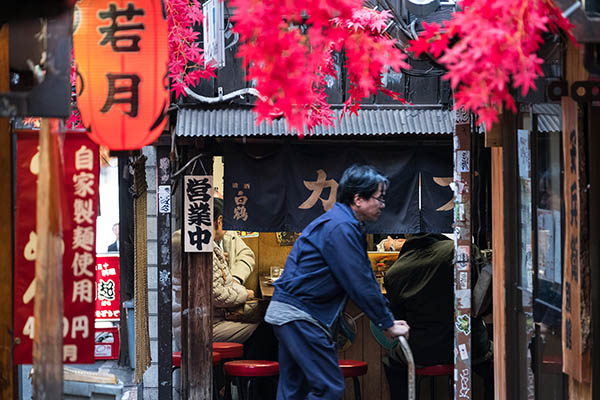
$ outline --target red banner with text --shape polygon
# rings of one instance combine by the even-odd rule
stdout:
[[[95,266],[96,262],[95,248],[96,220],[98,210],[99,146],[94,143],[83,133],[69,133],[65,134],[63,149],[64,163],[64,174],[62,182],[65,199],[62,212],[63,230],[63,282],[64,304],[63,331],[63,363],[94,363]],[[17,136],[16,167],[16,191],[14,285],[14,330],[15,342],[13,359],[15,364],[31,364],[34,333],[34,310],[36,242],[36,206],[37,176],[39,171],[38,134],[34,132],[19,132]]]

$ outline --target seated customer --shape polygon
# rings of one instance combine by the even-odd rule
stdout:
[[[255,264],[255,257],[253,252],[236,231],[222,231],[224,232],[220,240],[215,240],[215,241],[223,251],[223,254],[226,261],[233,276],[239,283],[244,284],[253,271]],[[222,201],[222,195],[215,193],[215,197]]]
[[[223,199],[214,198],[214,236],[213,265],[213,342],[231,342],[244,343],[245,358],[251,359],[277,360],[277,350],[278,344],[273,332],[271,325],[262,321],[258,323],[239,322],[227,319],[231,310],[243,306],[246,301],[254,298],[254,292],[241,284],[239,280],[235,278],[227,262],[224,251],[218,244],[225,235],[222,225]]]
[[[454,242],[443,235],[433,234],[408,235],[397,260],[386,273],[384,283],[390,303],[390,307],[395,319],[405,319],[411,328],[411,333],[408,341],[417,367],[454,363]],[[492,349],[485,325],[481,319],[472,317],[471,322],[472,341],[471,352],[473,371],[482,377],[484,381],[486,400],[494,399],[493,378]],[[407,399],[407,368],[402,351],[398,345],[384,360],[384,367],[390,387],[390,395],[393,400]],[[476,263],[481,259],[478,250],[474,249]],[[473,270],[472,281],[476,282],[476,274]]]

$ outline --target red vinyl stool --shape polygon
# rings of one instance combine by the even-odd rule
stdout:
[[[440,376],[448,376],[450,399],[453,395],[453,382],[452,378],[454,373],[454,364],[439,364],[441,365],[436,365],[419,368],[415,368],[416,382],[416,397],[419,398],[419,391],[421,380],[425,378],[430,378],[430,385],[431,399],[436,399],[435,377]]]
[[[181,367],[181,352],[173,352],[172,357],[172,366],[173,370],[174,370]],[[212,357],[212,361],[213,365],[215,364],[219,364],[221,360],[221,354],[217,352],[213,352]]]
[[[343,374],[344,378],[353,378],[354,388],[355,400],[361,400],[361,396],[360,385],[358,377],[367,374],[368,369],[368,365],[365,361],[351,360],[339,360],[339,366]]]
[[[262,360],[236,360],[224,363],[224,371],[227,378],[225,400],[231,400],[231,390],[230,377],[234,379],[236,385],[240,390],[240,400],[257,399],[253,384],[256,378],[270,378],[276,380],[279,373],[279,362]],[[247,379],[246,385],[242,385],[242,377]]]
[[[222,359],[232,359],[239,358],[243,357],[244,348],[243,344],[238,343],[226,342],[213,342],[213,352],[217,352],[220,353]]]

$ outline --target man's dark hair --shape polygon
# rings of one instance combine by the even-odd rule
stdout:
[[[377,171],[373,166],[365,165],[360,165],[354,164],[345,170],[339,184],[337,195],[337,201],[344,204],[349,205],[353,204],[354,198],[357,193],[362,199],[368,199],[377,191],[379,184],[383,183],[385,191],[389,185],[389,181],[387,177]]]
[[[219,216],[223,215],[223,203],[224,205],[223,199],[214,197],[213,202],[213,221],[216,222]]]

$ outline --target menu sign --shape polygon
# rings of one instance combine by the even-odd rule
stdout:
[[[112,321],[119,320],[120,316],[119,277],[119,255],[97,255],[96,270],[96,303],[95,314],[96,320]]]

